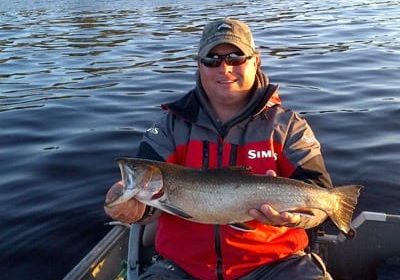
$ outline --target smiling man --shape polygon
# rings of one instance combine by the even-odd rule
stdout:
[[[181,99],[162,106],[166,113],[145,134],[138,151],[137,157],[168,162],[199,169],[221,168],[231,166],[249,166],[254,173],[289,177],[328,188],[332,186],[321,155],[320,146],[307,122],[294,112],[282,107],[277,86],[270,83],[260,67],[260,56],[256,49],[250,28],[243,22],[231,19],[221,19],[208,24],[204,28],[198,51],[198,69],[196,86]],[[199,224],[164,212],[159,215],[156,239],[156,250],[161,257],[139,279],[327,279],[331,279],[320,257],[303,251],[308,245],[308,238],[305,229],[314,227],[325,221],[326,215],[317,209],[309,216],[288,212],[279,212],[267,205],[263,205],[258,209],[249,209],[249,215],[255,219],[248,223],[253,230],[245,232],[227,225]],[[104,209],[112,218],[129,223],[139,222],[146,223],[155,217],[153,209],[132,198],[128,202]],[[120,191],[123,185],[119,182],[111,187],[106,198],[106,203],[110,202]]]

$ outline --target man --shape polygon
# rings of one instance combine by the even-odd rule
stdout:
[[[322,158],[319,145],[306,121],[293,112],[282,107],[276,85],[270,84],[260,67],[260,57],[255,48],[251,31],[245,23],[230,19],[222,19],[205,26],[199,46],[197,82],[195,88],[176,102],[163,105],[166,114],[145,134],[138,151],[137,157],[169,162],[200,169],[217,168],[229,166],[250,166],[254,173],[276,175],[298,179],[329,188],[331,183]],[[156,249],[162,258],[149,268],[141,279],[326,279],[331,279],[322,262],[316,255],[303,253],[309,242],[304,229],[314,227],[325,220],[326,215],[315,209],[313,217],[287,212],[280,213],[265,204],[259,209],[249,209],[249,213],[255,220],[248,223],[257,230],[245,232],[226,225],[209,225],[194,223],[166,213],[161,213],[158,219],[158,228],[156,238]],[[112,218],[129,223],[149,221],[154,210],[133,199],[125,203],[105,210]],[[106,203],[114,198],[123,186],[117,183],[107,192]]]

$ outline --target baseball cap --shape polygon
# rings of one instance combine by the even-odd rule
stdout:
[[[225,18],[225,19],[215,21],[206,25],[203,30],[202,37],[199,44],[198,56],[202,57],[206,57],[212,48],[220,44],[225,43],[231,44],[237,47],[242,51],[244,55],[249,56],[253,55],[256,51],[255,50],[255,46],[251,30],[247,24],[241,21],[232,19]]]

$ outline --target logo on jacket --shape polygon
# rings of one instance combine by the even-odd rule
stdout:
[[[159,129],[155,127],[152,127],[148,129],[147,128],[146,132],[151,133],[155,135],[157,135],[159,133]]]
[[[248,153],[248,158],[251,159],[257,159],[268,158],[272,158],[275,160],[277,160],[278,156],[278,154],[273,152],[270,150],[260,150],[262,151],[254,150],[249,150]]]

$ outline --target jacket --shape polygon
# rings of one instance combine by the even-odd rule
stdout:
[[[250,166],[254,173],[263,174],[270,169],[275,170],[278,176],[294,178],[325,187],[331,187],[331,182],[321,155],[320,146],[307,122],[296,113],[283,107],[278,94],[278,86],[269,83],[268,79],[259,69],[248,105],[232,119],[225,123],[219,123],[213,115],[202,87],[198,79],[196,87],[177,101],[161,106],[165,111],[164,115],[146,132],[138,150],[138,157],[175,163],[189,167],[203,169],[233,166]],[[248,222],[257,230],[244,233],[227,225],[209,225],[195,223],[163,212],[159,218],[156,239],[156,250],[162,256],[174,262],[196,279],[236,279],[263,265],[279,260],[304,249],[308,244],[308,236],[303,228],[276,227],[262,224],[257,221]],[[321,223],[326,216],[322,215],[318,219],[302,221],[304,227],[311,227]]]

